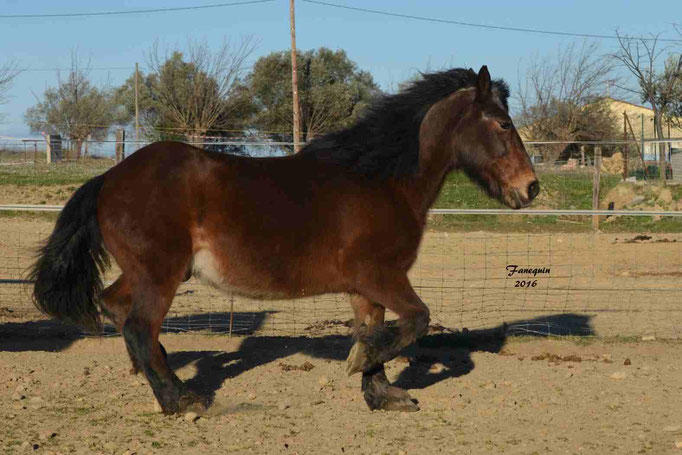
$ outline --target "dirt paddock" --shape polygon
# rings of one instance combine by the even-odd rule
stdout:
[[[228,297],[193,281],[180,286],[168,319],[169,327],[189,334],[162,334],[172,367],[198,391],[215,399],[212,408],[197,420],[161,415],[155,408],[152,392],[142,377],[130,377],[127,355],[121,337],[84,338],[40,318],[30,304],[29,287],[22,280],[34,247],[53,227],[50,221],[7,218],[0,226],[0,321],[0,453],[104,454],[108,455],[237,453],[288,454],[427,454],[438,453],[573,454],[682,453],[682,289],[679,285],[682,266],[682,235],[663,233],[640,239],[631,234],[509,234],[428,232],[410,280],[431,309],[435,332],[423,340],[420,347],[387,364],[387,375],[419,400],[421,410],[416,413],[369,412],[362,398],[359,377],[345,377],[344,362],[350,346],[345,321],[352,315],[345,295],[281,302],[264,302]],[[248,337],[198,333],[194,330],[223,331],[233,304],[235,333],[256,334]],[[508,276],[508,265],[552,269],[548,274]],[[545,338],[527,336],[537,333],[570,336]],[[517,287],[517,281],[536,282],[535,286]],[[115,267],[106,279],[116,278]]]
[[[165,416],[156,411],[151,390],[141,376],[131,376],[121,337],[76,339],[52,338],[3,338],[0,343],[0,449],[1,453],[86,454],[204,454],[209,453],[370,454],[493,453],[526,454],[562,453],[577,454],[682,453],[682,406],[682,342],[612,342],[596,340],[530,338],[449,340],[443,335],[428,337],[419,349],[387,364],[387,375],[419,400],[421,411],[414,413],[370,412],[359,391],[359,377],[346,377],[343,362],[350,344],[348,337],[332,336],[319,338],[237,337],[194,335],[163,335],[162,340],[170,353],[170,363],[193,388],[214,397],[214,404],[205,415],[192,422],[183,416]]]

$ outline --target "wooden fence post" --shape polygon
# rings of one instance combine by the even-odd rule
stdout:
[[[592,206],[593,210],[599,210],[599,198],[600,178],[601,156],[601,147],[596,146],[594,150],[594,164],[593,187],[593,191]],[[599,216],[593,214],[592,221],[592,226],[595,231],[599,229]]]
[[[116,131],[116,142],[115,146],[116,162],[117,164],[121,162],[125,157],[125,130],[121,129]]]

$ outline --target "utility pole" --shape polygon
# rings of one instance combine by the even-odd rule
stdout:
[[[296,51],[295,17],[295,13],[294,0],[290,0],[290,18],[291,40],[291,52],[292,74],[293,115],[293,131],[294,151],[297,153],[300,149],[300,123],[299,106],[298,93],[297,74]]]
[[[627,133],[627,115],[625,111],[623,113],[623,161],[624,159],[623,166],[623,180],[627,180],[629,172],[629,165],[628,160],[629,156],[629,146],[627,143],[628,138]]]
[[[136,61],[135,68],[134,86],[135,100],[135,145],[133,146],[133,150],[139,148],[138,142],[139,138],[139,119],[138,96],[138,64]]]

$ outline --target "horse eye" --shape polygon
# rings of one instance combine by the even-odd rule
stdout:
[[[499,126],[504,130],[510,130],[512,127],[513,126],[511,122],[503,121],[504,122],[499,122]]]

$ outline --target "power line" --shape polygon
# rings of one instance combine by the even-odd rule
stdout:
[[[52,71],[72,71],[72,68],[26,68],[19,70],[22,72],[31,72]],[[136,68],[133,66],[131,67],[99,67],[87,68],[83,71],[111,70],[133,70]]]
[[[403,14],[377,10],[342,5],[314,0],[303,0],[304,2],[343,9],[358,11],[368,13],[432,22],[450,24],[471,27],[499,30],[541,34],[604,39],[618,39],[619,37],[615,35],[590,34],[534,29],[489,25],[435,18]],[[680,43],[682,39],[676,39],[637,37],[623,37],[630,39],[648,41],[673,42]]]
[[[53,68],[25,68],[19,69],[19,73],[28,72],[60,71],[70,72],[74,69],[70,68],[60,68],[57,67]],[[83,72],[96,71],[124,70],[134,71],[136,67],[132,66],[128,67],[121,66],[123,67],[100,67],[84,68]],[[241,70],[249,70],[253,69],[253,65],[241,67]],[[145,66],[139,66],[139,69],[152,70],[152,68]]]
[[[17,18],[55,18],[78,17],[106,16],[135,14],[158,13],[208,9],[261,3],[272,2],[275,0],[250,0],[239,2],[214,4],[197,6],[193,6],[169,8],[165,8],[138,10],[126,10],[98,12],[71,13],[49,14],[26,14],[0,15],[0,19]]]

